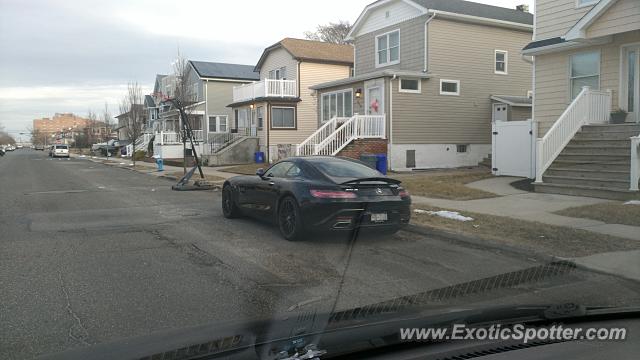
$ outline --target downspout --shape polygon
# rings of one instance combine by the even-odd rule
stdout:
[[[390,97],[389,112],[389,142],[387,152],[387,157],[388,167],[391,168],[390,163],[391,165],[391,153],[393,142],[393,90],[394,92],[393,83],[397,78],[397,74],[394,74],[390,82],[390,89],[389,93]]]
[[[424,57],[424,64],[423,71],[425,74],[428,70],[428,58],[429,54],[428,45],[428,24],[436,17],[436,13],[433,13],[433,15],[427,19],[424,25],[424,50],[425,48]]]

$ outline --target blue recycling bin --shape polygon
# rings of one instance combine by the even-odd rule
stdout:
[[[256,163],[260,164],[265,162],[265,153],[263,152],[255,152],[254,156],[255,162]]]
[[[385,154],[377,154],[376,157],[376,169],[380,172],[385,175],[387,174],[387,155]]]
[[[162,158],[158,158],[156,159],[157,171],[161,172],[162,170],[163,172],[163,160]]]

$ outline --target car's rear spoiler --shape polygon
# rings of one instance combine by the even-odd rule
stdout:
[[[341,183],[341,185],[354,184],[365,182],[372,182],[376,181],[389,183],[392,184],[396,184],[396,185],[401,183],[401,181],[389,178],[383,177],[372,177],[370,178],[362,178],[354,179]]]

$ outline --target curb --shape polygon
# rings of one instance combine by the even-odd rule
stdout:
[[[420,235],[427,236],[436,237],[471,246],[480,249],[488,249],[500,252],[506,252],[532,259],[545,262],[563,260],[568,260],[564,258],[550,255],[533,250],[516,247],[512,245],[500,244],[476,237],[451,232],[427,226],[421,225],[407,224],[402,230]]]

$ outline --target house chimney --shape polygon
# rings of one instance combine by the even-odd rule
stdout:
[[[523,4],[522,5],[518,5],[516,6],[516,10],[523,12],[529,12],[529,5]]]

